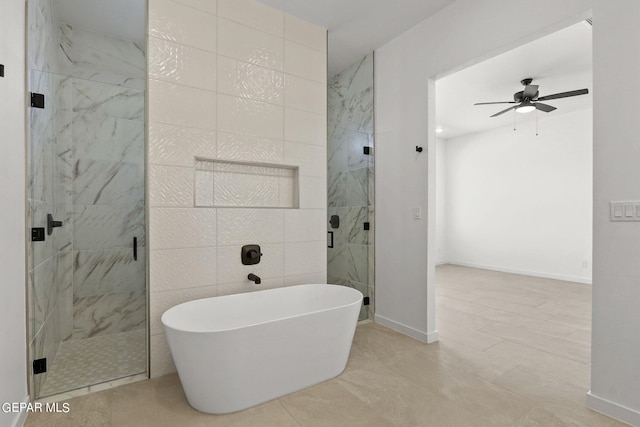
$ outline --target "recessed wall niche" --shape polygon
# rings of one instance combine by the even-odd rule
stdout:
[[[258,208],[288,208],[295,209],[299,208],[298,183],[298,167],[294,166],[225,161],[199,158],[195,159],[194,193],[195,199],[193,204],[197,207],[204,207],[223,208],[227,207]]]

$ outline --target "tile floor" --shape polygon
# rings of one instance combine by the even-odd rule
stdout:
[[[48,373],[41,392],[42,397],[48,396],[140,373],[144,373],[146,369],[146,336],[144,328],[132,331],[65,341],[60,345],[54,361]]]
[[[161,377],[70,400],[70,414],[31,414],[25,426],[115,426],[260,426],[286,427],[291,426],[456,426],[620,426],[624,424],[585,408],[585,395],[589,386],[590,318],[590,287],[586,285],[445,265],[438,267],[438,322],[441,339],[439,343],[425,345],[374,323],[362,324],[357,329],[347,369],[337,378],[293,394],[235,414],[216,416],[198,413],[187,404],[176,375]]]

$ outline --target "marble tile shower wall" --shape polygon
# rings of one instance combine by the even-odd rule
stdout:
[[[149,200],[151,376],[155,377],[175,371],[163,334],[160,316],[169,307],[191,299],[304,283],[326,283],[326,30],[251,0],[149,0],[149,115],[150,123],[148,148]],[[299,166],[299,209],[262,209],[194,207],[195,157]],[[241,266],[240,247],[252,243],[260,244],[264,255],[259,265]],[[248,281],[246,276],[251,272],[263,277],[261,286]]]
[[[66,206],[66,191],[69,173],[70,121],[71,92],[68,72],[72,66],[62,50],[60,29],[54,17],[51,0],[32,0],[28,4],[29,29],[28,75],[29,91],[45,94],[47,109],[29,109],[29,143],[27,147],[30,174],[27,183],[27,195],[28,201],[27,220],[30,227],[46,227],[47,214],[51,213],[58,219],[68,222],[70,213]],[[71,235],[67,226],[58,230],[44,241],[28,245],[28,280],[27,292],[29,308],[29,355],[31,359],[45,358],[49,361],[54,360],[60,341],[70,332],[70,324],[63,314],[69,310],[68,298],[71,291],[71,259],[68,255],[71,245]],[[29,375],[30,390],[40,390],[47,373],[37,376]]]
[[[68,46],[68,55],[72,62],[71,73],[72,112],[71,119],[72,146],[70,184],[67,201],[72,208],[73,222],[72,256],[73,312],[72,338],[77,339],[144,328],[146,324],[145,235],[144,151],[145,143],[145,93],[146,61],[145,48],[142,44],[72,28],[63,24],[63,44]],[[133,260],[132,243],[135,236],[138,241],[138,261]]]
[[[363,309],[360,318],[373,317],[374,305],[374,257],[374,190],[373,186],[374,172],[374,163],[373,80],[373,52],[328,80],[328,216],[339,215],[341,222],[339,229],[329,229],[334,232],[334,248],[327,248],[329,282],[354,287],[370,297],[369,314]],[[369,155],[363,154],[363,147],[369,146],[371,151]],[[364,230],[363,222],[369,222],[371,227],[369,231]]]

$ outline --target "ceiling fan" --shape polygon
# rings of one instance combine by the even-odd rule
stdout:
[[[475,105],[504,104],[517,104],[492,115],[489,117],[495,117],[505,113],[511,110],[516,110],[517,112],[524,113],[532,111],[536,109],[548,113],[557,108],[538,101],[545,101],[555,99],[584,95],[589,93],[588,89],[583,89],[553,94],[539,97],[538,85],[531,85],[532,78],[521,79],[521,83],[525,89],[514,94],[514,101],[476,103]]]

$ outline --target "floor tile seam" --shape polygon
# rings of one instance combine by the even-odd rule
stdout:
[[[288,396],[283,396],[283,397],[276,399],[276,401],[285,411],[298,426],[302,427],[303,425],[289,410],[286,406],[283,401],[283,398],[285,398]]]

